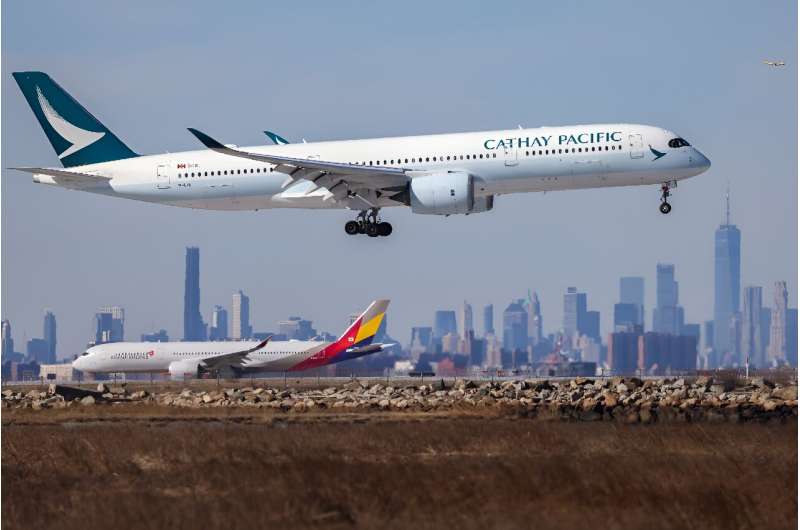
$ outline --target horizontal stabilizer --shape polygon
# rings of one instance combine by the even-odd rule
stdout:
[[[108,187],[109,177],[87,173],[50,168],[26,167],[17,167],[12,169],[34,174],[33,178],[34,182],[59,185],[67,188],[84,190],[89,188]]]

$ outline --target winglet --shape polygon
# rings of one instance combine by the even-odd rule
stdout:
[[[270,335],[256,346],[246,351],[245,354],[247,354],[255,352],[265,347],[272,337],[272,335]]]
[[[189,132],[190,132],[208,148],[216,150],[219,149],[226,149],[226,146],[217,141],[204,133],[196,129],[192,128],[188,128]]]
[[[291,143],[276,133],[266,130],[262,132],[264,132],[274,144],[279,145],[285,145]]]

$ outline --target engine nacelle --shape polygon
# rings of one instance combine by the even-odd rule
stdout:
[[[488,195],[490,196],[478,197],[474,198],[474,204],[473,208],[470,213],[477,213],[489,211],[493,209],[494,203],[494,195]]]
[[[412,179],[409,186],[410,204],[413,213],[437,215],[465,214],[471,212],[474,206],[474,193],[473,178],[470,174],[462,172],[446,172],[417,177]]]
[[[174,380],[183,380],[188,377],[194,378],[198,378],[203,371],[202,367],[202,363],[200,360],[187,359],[171,362],[168,368],[170,374],[170,378]]]

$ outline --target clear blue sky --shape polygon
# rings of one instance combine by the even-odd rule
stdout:
[[[202,310],[207,321],[213,304],[230,305],[231,292],[241,288],[251,296],[255,330],[273,330],[277,320],[296,313],[314,320],[318,328],[339,332],[347,316],[377,297],[390,297],[389,332],[406,343],[411,325],[430,325],[436,308],[455,308],[466,298],[476,309],[492,301],[498,320],[503,307],[531,287],[540,293],[547,332],[561,326],[563,293],[570,284],[588,292],[590,308],[600,310],[602,329],[609,331],[620,275],[645,275],[648,321],[654,304],[656,262],[674,262],[688,321],[697,322],[713,317],[713,232],[722,219],[724,187],[730,182],[733,220],[742,230],[742,284],[765,285],[765,302],[771,303],[773,280],[788,279],[792,300],[797,294],[797,2],[502,2],[404,2],[393,6],[343,2],[310,4],[134,2],[4,2],[2,6],[2,167],[59,163],[9,73],[32,68],[48,72],[137,152],[152,153],[198,148],[186,127],[195,126],[231,143],[262,144],[266,127],[293,141],[335,139],[600,122],[634,122],[658,125],[678,132],[711,158],[712,170],[679,186],[670,216],[659,215],[656,187],[576,191],[499,197],[494,212],[445,219],[413,215],[405,209],[385,210],[396,234],[376,240],[345,236],[342,225],[350,213],[297,211],[199,212],[36,186],[26,174],[2,170],[2,317],[11,319],[18,351],[24,349],[23,339],[41,335],[43,310],[50,307],[58,318],[60,355],[78,352],[92,333],[92,315],[100,305],[121,304],[127,309],[127,338],[161,327],[181,338],[184,247],[201,247]],[[762,65],[766,58],[786,60],[783,70]]]

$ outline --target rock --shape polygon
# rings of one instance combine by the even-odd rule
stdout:
[[[208,393],[202,395],[202,399],[203,403],[210,403],[214,401],[214,400]]]
[[[682,378],[680,378],[673,382],[672,386],[679,388],[686,386],[686,383],[684,379]]]
[[[780,404],[779,402],[772,400],[768,400],[763,404],[763,408],[765,412],[769,412],[775,410]]]
[[[96,401],[94,397],[92,396],[87,396],[80,399],[80,403],[85,406],[90,405],[94,405]]]
[[[109,392],[109,390],[108,386],[104,383],[99,383],[97,387],[97,392],[104,394]]]
[[[10,398],[14,396],[14,391],[9,389],[5,389],[7,390],[3,390],[2,393],[3,398],[9,399]]]
[[[789,386],[777,388],[770,393],[772,397],[786,401],[798,399],[798,386],[794,385],[793,386]]]
[[[618,399],[617,395],[609,391],[605,391],[607,392],[603,392],[602,396],[604,403],[605,408],[612,408],[618,406]]]
[[[628,386],[624,383],[620,382],[620,383],[616,385],[615,389],[617,393],[622,394],[626,394],[629,390]]]
[[[711,385],[711,381],[712,382],[710,378],[705,376],[699,376],[695,381],[694,386],[703,389],[704,391],[709,389]]]
[[[381,409],[385,409],[389,408],[390,404],[389,400],[388,399],[384,399],[380,401],[379,402],[378,404]]]
[[[766,387],[770,388],[774,388],[775,384],[771,381],[767,380],[762,377],[754,377],[749,379],[749,384],[758,388],[762,388]]]
[[[636,377],[632,377],[625,380],[627,381],[627,385],[631,388],[637,388],[642,387],[644,383],[642,379]]]
[[[733,381],[729,380],[714,380],[710,386],[710,391],[715,394],[719,395],[725,392],[729,392],[734,389],[734,385]]]

